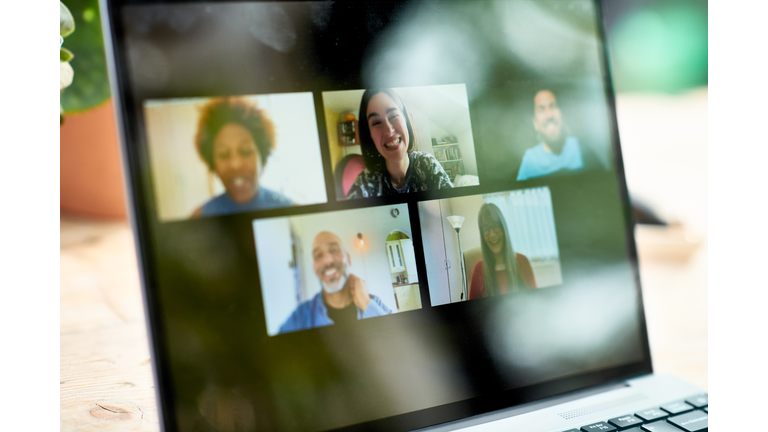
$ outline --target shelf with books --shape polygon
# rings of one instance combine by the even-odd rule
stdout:
[[[447,138],[444,142],[438,142],[434,137],[432,140],[432,149],[434,155],[444,170],[452,180],[456,178],[456,176],[465,174],[463,160],[458,142],[448,142]],[[456,141],[454,137],[451,141]]]
[[[434,155],[437,160],[442,162],[447,161],[460,161],[462,158],[460,150],[457,143],[457,145],[445,146],[433,146],[433,151]]]

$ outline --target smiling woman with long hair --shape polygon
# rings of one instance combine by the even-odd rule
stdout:
[[[481,206],[478,216],[478,222],[481,238],[481,244],[482,260],[478,262],[473,270],[470,287],[469,299],[473,299],[519,291],[527,285],[521,277],[518,267],[518,255],[513,250],[504,216],[496,205],[490,203],[486,203]]]
[[[399,95],[391,89],[369,89],[364,92],[361,102],[359,116],[361,149],[366,167],[349,190],[346,198],[362,198],[413,192],[453,187],[449,177],[435,157],[428,153],[413,151],[415,137],[407,109]]]
[[[193,216],[207,216],[290,206],[292,202],[281,194],[259,186],[259,178],[275,145],[275,126],[266,112],[260,109],[252,102],[238,98],[215,98],[202,107],[195,142],[198,153],[210,171],[218,177],[225,188],[225,192],[211,199],[194,212]]]

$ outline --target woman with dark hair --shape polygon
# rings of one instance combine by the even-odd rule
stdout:
[[[347,194],[347,198],[364,198],[453,187],[449,177],[434,156],[428,153],[413,151],[415,137],[405,105],[397,93],[390,89],[369,89],[364,92],[361,102],[359,114],[360,139],[362,152],[366,168],[357,179]]]
[[[193,216],[207,216],[291,206],[292,202],[281,194],[259,186],[259,177],[275,144],[275,131],[273,123],[265,111],[258,109],[255,103],[238,98],[215,98],[202,107],[195,142],[198,153],[210,171],[218,177],[225,188],[225,192],[211,199],[195,211]]]
[[[470,287],[469,300],[473,299],[519,291],[526,286],[535,287],[535,282],[526,283],[521,276],[519,266],[521,258],[527,267],[528,276],[532,280],[533,276],[527,258],[514,252],[504,217],[497,205],[486,203],[481,206],[478,216],[478,223],[481,236],[481,244],[482,260],[478,262],[473,270]]]

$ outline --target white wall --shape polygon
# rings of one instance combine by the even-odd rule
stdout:
[[[265,187],[282,192],[298,204],[311,204],[327,202],[318,131],[312,92],[260,96],[258,100],[267,99],[263,106],[268,107],[276,126],[277,140],[276,150],[272,152],[261,179]]]
[[[430,127],[430,122],[426,115],[417,109],[409,107],[409,113],[412,117],[413,121],[412,124],[416,138],[417,147],[418,151],[430,153],[434,156],[434,153],[432,148],[431,139],[432,135]]]
[[[207,167],[198,155],[194,141],[200,109],[210,98],[191,98],[187,99],[159,100],[146,101],[144,107],[150,162],[158,215],[160,220],[171,220],[188,218],[192,212],[213,197],[224,192],[223,186],[215,178],[212,194],[209,185],[209,173]],[[255,102],[258,106],[268,112],[276,127],[276,148],[271,154],[259,178],[260,185],[283,194],[299,205],[321,203],[327,201],[312,92],[243,97]]]
[[[277,333],[280,326],[296,307],[296,285],[293,272],[289,265],[292,258],[290,228],[290,224],[287,218],[257,220],[253,223],[257,249],[257,259],[259,270],[268,334],[273,335]]]
[[[431,132],[430,145],[431,147],[431,138],[435,138],[437,142],[442,142],[443,140],[442,138],[448,135],[453,135],[452,133],[447,131],[429,119],[429,128]]]
[[[254,221],[255,236],[268,333],[275,334],[281,325],[298,305],[293,294],[293,273],[287,263],[291,260],[290,243],[290,231],[286,226],[290,224],[300,244],[303,300],[308,300],[321,291],[321,287],[314,273],[311,246],[317,234],[322,231],[331,231],[341,238],[343,246],[350,255],[350,273],[354,274],[367,282],[369,293],[378,296],[393,312],[397,312],[397,308],[386,255],[386,238],[393,230],[401,230],[410,237],[412,232],[406,203],[398,205],[332,212],[286,218],[262,219]],[[358,245],[357,233],[362,233],[365,244],[361,249]],[[401,214],[394,219],[389,212],[396,207]]]
[[[478,172],[473,137],[471,129],[465,129],[464,131],[456,134],[458,141],[464,164],[465,174],[468,175],[473,175],[477,176]]]

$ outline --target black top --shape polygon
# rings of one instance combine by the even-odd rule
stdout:
[[[357,320],[357,309],[353,301],[349,305],[342,309],[338,309],[330,307],[325,300],[323,296],[323,301],[327,310],[329,318],[336,324],[340,324],[344,325]]]

